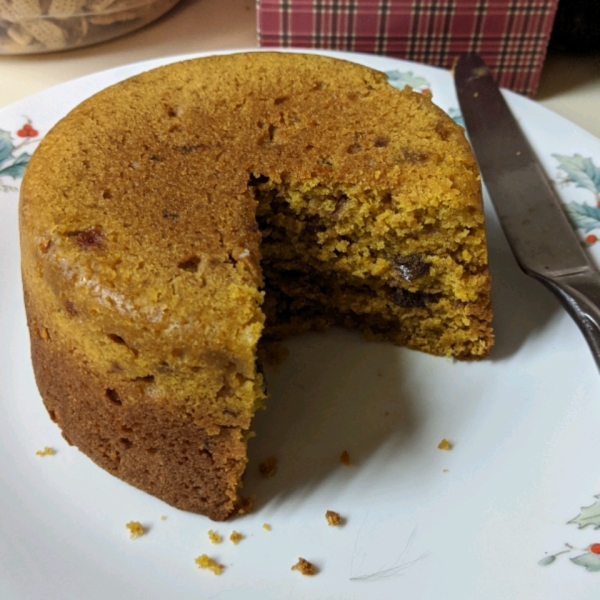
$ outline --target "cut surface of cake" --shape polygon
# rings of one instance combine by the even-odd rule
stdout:
[[[51,130],[32,157],[23,180],[20,209],[23,284],[35,375],[44,403],[66,438],[107,471],[181,509],[224,520],[236,509],[253,413],[265,402],[264,381],[256,360],[258,342],[335,325],[355,328],[372,337],[434,354],[466,359],[487,357],[492,343],[489,277],[480,184],[476,164],[462,130],[426,96],[390,86],[382,73],[345,61],[314,55],[258,52],[196,59],[150,71],[104,90],[81,104]]]

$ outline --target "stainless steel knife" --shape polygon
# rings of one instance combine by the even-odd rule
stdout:
[[[591,349],[597,365],[600,370],[600,273],[595,269],[570,225],[560,202],[535,154],[514,117],[483,60],[477,55],[468,54],[460,57],[454,67],[455,85],[463,118],[482,176],[504,232],[517,261],[525,273],[539,280],[555,294],[582,331]]]

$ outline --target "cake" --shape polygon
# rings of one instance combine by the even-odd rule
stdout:
[[[303,575],[308,576],[312,576],[316,574],[317,570],[315,566],[311,563],[305,559],[299,556],[297,563],[291,567],[291,570],[295,570],[299,571]]]
[[[211,571],[216,575],[220,575],[225,567],[207,555],[203,554],[195,559],[195,563],[197,564],[200,569],[207,569]]]
[[[136,521],[131,521],[126,524],[126,527],[129,531],[131,540],[143,535],[147,532],[141,523]]]
[[[337,526],[341,525],[343,520],[341,516],[337,512],[329,510],[327,510],[325,516],[326,519],[329,526]]]
[[[236,510],[253,414],[265,403],[264,380],[256,355],[259,341],[279,340],[293,334],[339,325],[360,330],[369,337],[443,356],[467,359],[487,357],[492,341],[488,269],[480,184],[476,163],[462,130],[425,95],[390,87],[384,74],[353,63],[314,55],[278,53],[247,53],[190,60],[150,71],[103,90],[78,106],[49,132],[31,159],[21,188],[20,219],[23,284],[35,377],[46,408],[67,439],[108,472],[178,508],[224,520]]]
[[[235,531],[232,531],[229,538],[232,543],[236,545],[244,538],[244,535],[234,530]]]

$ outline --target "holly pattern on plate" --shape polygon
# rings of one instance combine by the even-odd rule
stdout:
[[[550,565],[561,555],[579,551],[584,553],[569,559],[573,564],[584,567],[586,571],[592,572],[596,572],[600,571],[600,543],[594,542],[586,548],[577,548],[569,544],[565,544],[565,549],[545,557],[538,562],[539,565],[544,566]],[[585,507],[581,507],[579,515],[570,520],[567,524],[576,524],[580,530],[592,525],[594,529],[600,529],[600,495],[595,495],[596,500],[592,505]]]
[[[578,154],[567,156],[555,154],[551,155],[559,162],[559,169],[566,174],[562,178],[562,183],[573,184],[578,188],[582,188],[591,192],[593,204],[573,201],[565,203],[565,211],[574,228],[581,231],[585,236],[585,240],[589,245],[597,242],[600,237],[600,167],[596,166],[590,157],[584,157]]]
[[[430,88],[430,84],[428,80],[422,76],[416,75],[411,71],[402,71],[394,70],[385,72],[389,83],[394,87],[401,90],[407,85],[415,91],[422,93],[425,92],[429,92]]]
[[[388,79],[389,84],[396,88],[401,90],[407,85],[415,91],[424,95],[431,95],[431,86],[428,80],[420,75],[416,75],[411,71],[402,72],[397,70],[385,72]],[[447,114],[459,125],[464,128],[465,126],[463,118],[459,109],[452,107],[446,110]]]
[[[566,549],[545,557],[538,562],[539,565],[546,566],[551,564],[561,555],[578,551],[584,553],[570,559],[571,562],[586,569],[586,571],[593,572],[600,571],[600,543],[593,543],[586,549],[575,548],[569,544],[565,544]]]
[[[459,125],[464,129],[465,125],[463,117],[459,109],[451,107],[446,111],[449,116]]]
[[[30,153],[20,150],[26,145],[36,140],[39,133],[33,126],[30,119],[26,118],[22,127],[13,134],[0,128],[0,192],[13,192],[17,190],[16,187],[7,183],[7,178],[11,178],[15,181],[21,179],[31,156]]]
[[[587,507],[582,507],[579,515],[568,522],[570,524],[577,524],[579,529],[582,529],[590,525],[594,525],[594,529],[600,529],[600,495],[595,495],[596,500],[595,503]],[[600,551],[596,553],[600,555]]]

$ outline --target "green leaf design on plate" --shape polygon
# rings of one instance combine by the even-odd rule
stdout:
[[[0,166],[9,158],[11,157],[14,147],[11,137],[9,132],[0,129]]]
[[[539,561],[538,562],[539,565],[544,566],[548,565],[552,563],[556,560],[556,556],[554,555],[549,555]]]
[[[447,114],[459,125],[464,129],[465,127],[464,119],[459,109],[451,107],[447,110]]]
[[[586,233],[594,229],[600,228],[600,207],[571,202],[565,204],[565,210],[568,217],[571,222],[576,229],[581,229]]]
[[[407,85],[414,89],[425,89],[430,87],[428,80],[423,77],[414,74],[412,71],[404,72],[394,70],[384,73],[387,75],[389,83],[393,86],[399,89],[403,89]]]
[[[596,167],[590,157],[585,158],[577,154],[571,157],[556,154],[551,155],[560,162],[559,168],[567,173],[567,179],[575,183],[577,187],[582,187],[596,194],[600,193],[600,168]]]
[[[11,164],[3,168],[0,168],[0,176],[10,176],[16,179],[22,178],[26,167],[30,159],[31,155],[25,152],[17,157]]]
[[[591,553],[587,553],[577,557],[569,559],[574,563],[580,566],[584,566],[587,571],[600,571],[600,555]]]
[[[595,529],[600,529],[600,500],[596,500],[594,504],[590,506],[581,508],[581,513],[570,521],[567,524],[573,523],[577,524],[580,529],[587,527],[589,525],[593,525]],[[596,495],[595,498],[600,498],[600,495]]]

